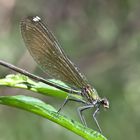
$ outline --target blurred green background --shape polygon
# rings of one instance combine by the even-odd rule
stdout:
[[[101,110],[99,115],[97,117],[104,134],[108,139],[117,140],[121,140],[125,139],[130,140],[137,140],[140,136],[140,106],[139,102],[140,98],[140,31],[140,0],[134,0],[75,0],[71,1],[63,0],[44,0],[40,1],[34,0],[0,0],[0,59],[7,61],[15,65],[46,78],[49,77],[41,71],[28,53],[21,37],[19,23],[22,18],[28,15],[37,15],[42,17],[49,26],[72,61],[80,68],[82,73],[84,73],[89,81],[97,90],[101,97],[107,97],[110,102],[110,109],[107,111]],[[58,125],[38,116],[25,111],[1,105],[0,108],[0,140],[57,140],[61,139],[69,140],[73,139],[78,140],[82,140],[82,138],[65,129]],[[16,95],[23,94],[37,97],[57,108],[59,108],[63,101],[56,98],[48,97],[23,90],[1,87],[0,90],[0,95]],[[62,113],[79,122],[79,120],[76,110],[78,103],[70,103],[63,109]],[[92,118],[92,110],[84,112],[90,129],[91,128],[97,129]],[[2,77],[13,72],[0,66],[0,77]]]

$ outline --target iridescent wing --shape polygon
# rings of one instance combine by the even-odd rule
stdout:
[[[84,76],[81,75],[81,74],[74,65],[68,58],[60,46],[58,42],[52,33],[48,28],[42,21],[38,16],[34,17],[30,17],[24,18],[21,22],[21,30],[22,36],[27,47],[30,53],[35,60],[44,71],[54,78],[60,80],[73,87],[82,88],[86,86],[87,86],[87,82]]]

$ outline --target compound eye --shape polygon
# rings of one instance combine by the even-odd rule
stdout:
[[[105,107],[103,108],[109,108],[109,102],[105,97],[103,100],[102,98],[102,102],[101,100],[103,106]]]

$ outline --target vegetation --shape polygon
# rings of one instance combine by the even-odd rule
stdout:
[[[107,111],[101,110],[97,117],[100,125],[103,131],[103,135],[109,139],[117,140],[125,139],[130,140],[135,139],[139,139],[140,136],[139,131],[140,127],[139,122],[140,111],[139,110],[139,99],[140,67],[139,69],[140,51],[139,47],[140,41],[139,19],[140,5],[138,0],[123,0],[106,1],[92,0],[84,1],[86,0],[76,1],[51,0],[35,1],[31,0],[17,1],[13,1],[8,2],[2,1],[0,5],[1,12],[0,19],[0,59],[4,60],[29,71],[48,79],[47,74],[44,74],[36,65],[29,54],[26,53],[26,48],[23,43],[19,29],[19,23],[22,18],[28,15],[37,15],[42,17],[52,30],[58,39],[65,51],[71,59],[80,69],[84,73],[91,84],[97,91],[101,97],[107,97],[110,102],[110,109]],[[1,139],[6,140],[23,140],[28,139],[32,140],[61,139],[69,140],[72,139],[81,140],[82,138],[64,129],[60,126],[34,114],[22,110],[10,108],[6,106],[0,106],[0,117],[1,123],[0,127]],[[5,87],[1,86],[0,91],[1,98],[13,99],[28,96],[32,97],[32,99],[37,98],[57,109],[61,106],[64,96],[59,98],[54,95],[53,97],[46,96],[22,89]],[[75,121],[79,121],[78,115],[76,113],[76,109],[79,104],[75,103],[69,103],[60,113]],[[85,115],[89,128],[96,129],[95,125],[92,118],[92,110],[86,112]],[[0,66],[0,78],[4,79],[5,76],[14,72]],[[15,96],[17,95],[25,95],[23,96]]]

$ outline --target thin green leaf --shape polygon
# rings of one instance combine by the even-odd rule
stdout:
[[[88,140],[106,140],[106,138],[99,133],[88,128],[79,123],[68,118],[62,115],[57,113],[56,109],[49,105],[45,103],[38,99],[31,97],[20,95],[16,96],[1,96],[0,99],[0,104],[9,105],[7,106],[12,106],[26,110],[33,113],[44,117],[54,122],[55,122],[64,127],[79,135]]]
[[[19,74],[13,75],[15,74],[9,74],[11,75],[7,75],[5,78],[1,79],[0,80],[0,86],[5,86],[17,88],[21,88],[29,90],[35,92],[49,96],[52,96],[65,99],[68,95],[69,96],[76,98],[81,99],[83,98],[79,95],[74,94],[70,94],[68,93],[51,86],[48,85],[41,82],[36,82],[32,80],[26,76]],[[51,81],[55,83],[63,86],[67,88],[71,88],[67,86],[67,85],[60,81],[52,79],[48,80]]]

